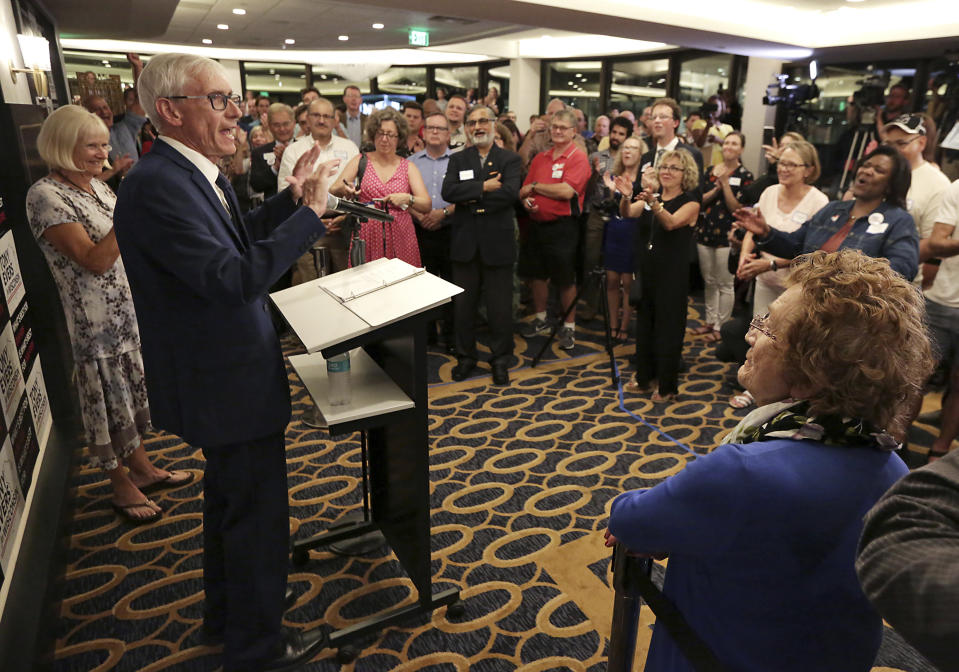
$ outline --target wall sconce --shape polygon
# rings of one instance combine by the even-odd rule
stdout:
[[[43,36],[30,36],[18,34],[18,39],[21,53],[26,69],[14,67],[12,61],[8,66],[15,85],[20,73],[32,74],[37,96],[45,98],[49,97],[49,91],[46,73],[52,70],[48,41]]]

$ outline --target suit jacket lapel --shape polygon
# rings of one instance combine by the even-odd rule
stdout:
[[[172,147],[163,142],[161,138],[156,141],[151,151],[156,151],[190,173],[191,179],[213,208],[218,214],[221,222],[242,251],[244,247],[244,242],[234,223],[210,184],[199,168],[179,152]],[[238,217],[240,210],[236,210]],[[231,198],[227,196],[228,203]],[[227,193],[233,191],[228,189]]]

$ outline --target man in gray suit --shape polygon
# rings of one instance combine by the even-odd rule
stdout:
[[[952,451],[946,457],[908,474],[896,483],[867,515],[856,565],[860,581],[867,596],[879,612],[899,634],[944,672],[959,672],[959,451]]]

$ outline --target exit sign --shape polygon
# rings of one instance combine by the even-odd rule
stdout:
[[[411,29],[409,31],[409,44],[412,46],[429,46],[429,33],[426,31]]]

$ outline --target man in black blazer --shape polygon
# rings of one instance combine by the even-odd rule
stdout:
[[[494,145],[496,114],[486,106],[473,106],[465,123],[471,146],[451,155],[442,190],[443,199],[456,205],[451,220],[451,254],[453,282],[466,290],[454,298],[454,327],[459,362],[451,374],[454,380],[464,380],[476,365],[478,359],[475,338],[476,311],[482,286],[491,338],[490,346],[493,383],[503,386],[509,382],[508,369],[513,348],[512,321],[512,270],[516,253],[513,206],[517,199],[522,179],[522,162],[519,155]]]
[[[115,210],[115,234],[125,265],[139,324],[148,395],[154,425],[175,434],[202,450],[206,463],[204,471],[203,538],[204,633],[208,642],[223,642],[223,671],[290,669],[312,658],[325,643],[319,632],[283,635],[281,624],[285,603],[289,546],[289,515],[284,431],[291,418],[289,382],[280,343],[268,315],[267,288],[326,231],[319,217],[326,211],[327,191],[337,161],[322,165],[312,177],[309,172],[319,150],[306,154],[294,169],[291,187],[244,216],[229,181],[216,168],[215,160],[235,153],[234,134],[241,113],[224,68],[213,60],[186,54],[160,54],[151,59],[140,78],[140,98],[160,136],[122,183]],[[170,88],[181,72],[187,76],[180,90]]]
[[[251,153],[250,176],[250,184],[254,192],[263,193],[265,199],[277,194],[277,175],[285,148],[292,142],[295,129],[295,124],[293,110],[287,105],[280,103],[275,103],[270,106],[268,113],[268,126],[275,140],[258,148],[253,149]]]
[[[702,179],[703,169],[703,160],[701,152],[695,146],[683,142],[676,134],[681,118],[682,112],[677,102],[670,98],[661,98],[653,105],[650,115],[650,124],[652,131],[651,148],[640,160],[640,172],[644,171],[649,167],[658,167],[660,157],[667,151],[678,149],[686,151],[692,155],[699,170],[700,184]]]

